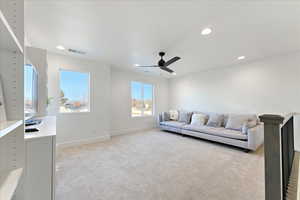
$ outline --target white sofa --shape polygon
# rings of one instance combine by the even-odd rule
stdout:
[[[257,122],[254,126],[248,129],[244,132],[241,130],[236,130],[225,128],[227,121],[231,114],[223,114],[224,118],[221,127],[213,127],[205,125],[194,125],[190,124],[191,121],[182,122],[178,120],[168,120],[164,121],[163,112],[159,116],[159,127],[163,130],[169,131],[185,135],[188,135],[213,141],[227,144],[239,147],[249,151],[250,150],[254,151],[260,147],[263,143],[264,139],[264,129],[263,124],[258,121],[256,116]],[[212,113],[205,113],[209,118]],[[253,115],[248,115],[249,117],[253,117]],[[194,113],[199,113],[198,111]]]

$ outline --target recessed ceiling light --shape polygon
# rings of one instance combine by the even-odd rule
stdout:
[[[236,59],[241,60],[245,59],[245,56],[240,56]]]
[[[172,76],[173,74],[175,77],[176,73],[177,72],[172,72]]]
[[[211,34],[212,30],[211,28],[204,28],[201,33],[203,35],[207,35]]]
[[[65,50],[65,47],[61,45],[56,46],[56,48],[60,50]]]

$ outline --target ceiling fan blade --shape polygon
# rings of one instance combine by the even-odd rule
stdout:
[[[161,69],[170,73],[173,73],[174,71],[166,67],[161,67]]]
[[[175,57],[171,59],[164,64],[164,67],[166,67],[177,61],[181,59],[180,57]]]
[[[137,66],[140,67],[159,67],[157,65],[153,65],[151,66]]]

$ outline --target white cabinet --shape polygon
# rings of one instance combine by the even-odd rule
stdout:
[[[25,185],[25,200],[55,200],[55,158],[56,138],[55,117],[44,117],[41,125],[35,126],[41,131],[34,133],[26,134],[25,138],[26,156],[26,168],[25,176],[26,174]]]

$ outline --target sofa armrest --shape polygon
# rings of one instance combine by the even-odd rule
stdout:
[[[264,125],[261,123],[256,126],[252,128],[248,129],[247,133],[248,135],[248,148],[254,151],[263,144],[264,140]]]

